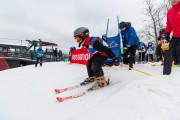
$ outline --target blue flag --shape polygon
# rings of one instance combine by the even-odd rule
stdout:
[[[118,57],[120,58],[118,59],[120,63],[121,61],[122,63],[121,55],[121,51],[120,47],[121,49],[120,40],[120,34],[116,35],[118,36],[111,37],[107,37],[106,41],[111,49],[112,49],[113,53]],[[112,62],[112,59],[108,59],[107,62]]]

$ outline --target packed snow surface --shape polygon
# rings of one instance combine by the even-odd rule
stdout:
[[[54,88],[62,88],[76,85],[83,81],[87,77],[86,66],[78,64],[73,64],[61,62],[43,63],[42,67],[39,66],[35,68],[34,65],[6,70],[0,72],[0,120],[180,120],[180,67],[172,67],[172,75],[162,75],[163,66],[153,66],[149,64],[134,64],[134,70],[129,70],[124,67],[103,67],[105,75],[109,77],[112,82],[120,81],[119,83],[114,85],[91,92],[81,97],[59,103],[56,99],[57,96],[62,97],[82,92],[86,90],[94,84],[94,83],[73,90],[58,94],[54,92]],[[152,75],[151,77],[139,71],[142,71]]]

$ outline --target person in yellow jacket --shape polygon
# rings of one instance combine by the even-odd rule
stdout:
[[[160,61],[162,61],[162,66],[164,64],[164,60],[163,53],[161,52],[165,51],[163,50],[167,48],[166,47],[164,43],[165,39],[165,29],[164,28],[160,30],[159,33],[159,37],[158,37],[156,51],[157,59],[158,63]]]

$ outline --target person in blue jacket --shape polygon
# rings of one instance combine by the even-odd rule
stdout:
[[[146,59],[148,63],[151,58],[151,62],[154,62],[154,56],[153,58],[154,51],[154,47],[152,42],[149,42],[147,48],[146,55],[147,53]]]
[[[120,21],[119,27],[121,31],[121,35],[123,43],[124,51],[124,53],[122,53],[123,55],[122,54],[123,58],[123,63],[125,64],[129,64],[129,69],[130,71],[132,67],[133,69],[133,63],[135,63],[135,59],[136,49],[138,48],[139,42],[139,38],[136,33],[135,29],[132,27],[130,22],[126,22],[122,21],[121,23]]]
[[[143,42],[139,42],[138,50],[139,56],[138,63],[145,63],[145,58],[146,48],[147,50],[145,43]]]
[[[35,68],[36,66],[37,68],[37,64],[39,63],[40,60],[40,66],[42,66],[42,58],[44,54],[44,50],[43,52],[42,47],[41,45],[35,52],[37,60],[36,58]]]

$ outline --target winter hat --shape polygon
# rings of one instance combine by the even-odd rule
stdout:
[[[160,35],[165,34],[165,29],[163,28],[164,29],[160,29],[159,34]]]
[[[121,23],[120,21],[119,28],[122,29],[123,29],[123,28],[128,26],[128,24],[126,22],[122,21]]]

